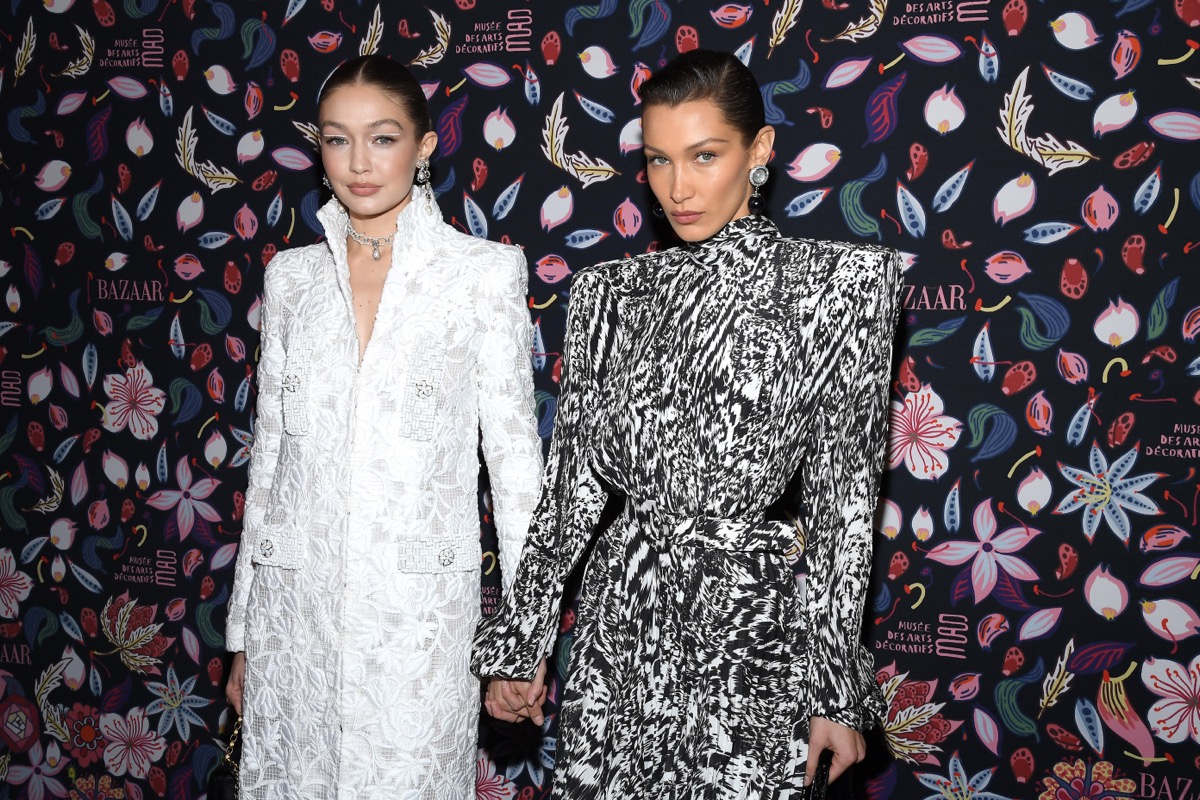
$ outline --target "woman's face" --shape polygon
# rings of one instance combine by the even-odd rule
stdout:
[[[403,108],[390,95],[371,85],[361,84],[337,88],[322,101],[319,110],[319,125],[322,163],[335,195],[347,209],[356,229],[367,235],[386,235],[395,230],[395,216],[410,200],[418,158],[429,158],[436,146],[436,134],[429,132],[418,139],[415,126]]]
[[[765,126],[747,147],[742,133],[727,122],[719,108],[709,100],[695,100],[672,106],[657,104],[645,107],[642,117],[644,151],[647,161],[647,175],[652,192],[662,206],[675,233],[684,241],[692,242],[710,238],[731,221],[749,213],[748,200],[752,191],[748,178],[750,167],[768,162],[774,139],[774,128]]]

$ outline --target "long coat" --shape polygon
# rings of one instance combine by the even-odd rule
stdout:
[[[770,220],[746,215],[704,242],[584,269],[572,283],[560,405],[540,499],[513,587],[498,613],[482,622],[471,665],[481,675],[528,679],[553,644],[564,581],[593,538],[592,531],[611,493],[625,497],[625,514],[597,537],[587,565],[562,705],[553,794],[554,798],[795,798],[806,762],[809,717],[816,714],[857,729],[867,728],[884,711],[870,655],[859,641],[871,557],[872,519],[884,455],[891,348],[901,283],[899,254],[885,248],[782,238]]]
[[[502,571],[512,575],[536,498],[542,456],[534,413],[525,261],[519,249],[465,236],[446,224],[428,192],[419,188],[397,219],[397,234],[374,328],[361,362],[346,259],[346,214],[335,200],[319,211],[327,241],[278,253],[265,272],[258,402],[243,532],[226,627],[227,649],[247,652],[241,779],[242,796],[262,800],[321,798],[457,800],[473,795],[480,685],[468,667],[471,637],[480,614],[479,432],[491,479]]]

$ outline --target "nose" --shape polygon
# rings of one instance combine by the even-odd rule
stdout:
[[[363,144],[351,143],[350,162],[349,166],[351,171],[358,176],[369,172],[371,168],[368,147]]]
[[[672,178],[670,186],[670,198],[677,205],[681,205],[693,196],[693,191],[690,178],[687,174],[685,170],[676,168],[672,172]]]

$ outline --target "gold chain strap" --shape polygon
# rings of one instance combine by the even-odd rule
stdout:
[[[228,744],[224,754],[223,762],[230,767],[235,777],[239,775],[238,763],[233,758],[233,753],[240,734],[242,722],[242,717],[239,715],[236,720],[230,736]]]

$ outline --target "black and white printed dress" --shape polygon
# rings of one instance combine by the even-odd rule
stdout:
[[[804,771],[810,715],[822,716],[856,729],[869,728],[885,711],[869,654],[859,641],[871,556],[872,517],[885,448],[891,345],[902,283],[899,254],[886,248],[783,238],[772,221],[752,215],[736,219],[708,241],[582,269],[572,283],[559,408],[540,498],[512,588],[498,614],[484,620],[476,637],[472,667],[479,675],[528,680],[554,644],[564,580],[586,549],[610,494],[626,498],[623,516],[600,534],[588,560],[560,719],[553,798],[760,799],[797,797]],[[783,497],[797,520],[775,511]]]

